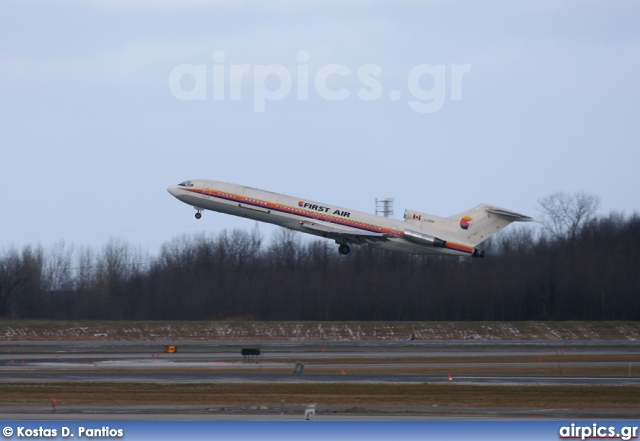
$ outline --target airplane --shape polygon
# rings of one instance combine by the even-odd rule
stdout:
[[[477,246],[514,221],[525,222],[532,221],[532,218],[494,205],[482,204],[464,212],[445,218],[405,209],[403,221],[348,209],[342,207],[224,182],[197,179],[190,180],[168,187],[168,192],[181,201],[196,208],[195,219],[200,219],[204,210],[210,210],[269,223],[310,234],[332,239],[339,245],[338,250],[341,255],[348,255],[352,244],[372,246],[382,249],[413,254],[442,254],[456,256],[484,257],[484,251]]]

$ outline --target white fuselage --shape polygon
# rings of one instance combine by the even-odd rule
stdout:
[[[477,250],[469,243],[460,243],[459,238],[454,238],[450,233],[451,228],[445,219],[429,215],[431,219],[412,222],[392,219],[349,209],[331,204],[323,203],[233,184],[208,180],[193,180],[169,187],[168,191],[179,200],[196,208],[199,212],[205,210],[210,210],[270,223],[291,229],[333,239],[338,243],[360,243],[388,250],[419,254],[436,253],[463,256],[470,256]],[[415,232],[430,237],[437,237],[442,240],[442,245],[435,247],[407,239],[408,235]]]

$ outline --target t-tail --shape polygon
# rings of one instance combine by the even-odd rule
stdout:
[[[533,218],[500,207],[487,204],[481,204],[472,209],[447,218],[451,223],[454,230],[454,236],[463,243],[467,243],[475,247],[485,241],[508,225],[513,222],[526,222],[533,221]]]

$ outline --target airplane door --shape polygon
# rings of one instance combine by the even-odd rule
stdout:
[[[211,183],[205,183],[204,188],[204,197],[209,198],[211,197],[211,193],[212,187]]]

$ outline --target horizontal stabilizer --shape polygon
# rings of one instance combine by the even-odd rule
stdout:
[[[498,216],[505,219],[512,221],[516,221],[527,222],[535,220],[528,216],[506,210],[498,208],[487,208],[487,212]]]

